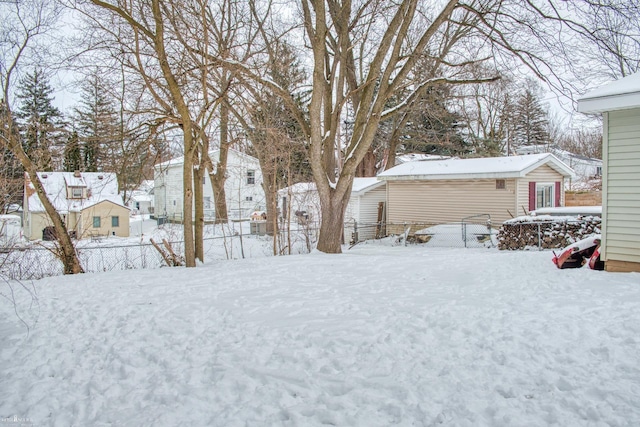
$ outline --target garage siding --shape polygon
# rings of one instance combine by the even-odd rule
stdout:
[[[547,165],[544,165],[528,173],[525,177],[518,180],[517,199],[517,216],[526,215],[529,210],[529,182],[551,183],[560,182],[561,191],[560,206],[564,206],[563,176]]]
[[[511,218],[509,212],[513,213],[515,209],[515,199],[516,179],[506,179],[506,189],[496,189],[496,179],[483,179],[478,180],[397,181],[388,181],[388,208],[387,218],[389,223],[419,222],[436,224],[461,221],[464,217],[480,214],[490,214],[493,224],[497,227],[504,221]]]
[[[640,263],[640,222],[638,214],[640,207],[640,139],[640,108],[620,111],[610,112],[607,119],[608,124],[606,136],[605,154],[608,158],[607,166],[605,171],[606,195],[604,218],[606,234],[605,238],[604,259],[611,260]]]

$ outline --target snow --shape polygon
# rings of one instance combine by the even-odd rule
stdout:
[[[543,208],[537,209],[530,213],[534,216],[539,216],[543,215],[548,216],[578,216],[576,215],[585,216],[602,216],[602,206],[571,206],[569,207],[565,207]]]
[[[62,213],[71,212],[77,212],[104,201],[109,201],[120,206],[124,206],[122,198],[118,193],[118,185],[115,173],[93,172],[82,172],[80,177],[74,177],[74,172],[38,172],[38,175],[48,197],[58,212]],[[38,196],[32,183],[28,181],[29,191],[28,205],[31,212],[44,212],[44,208]],[[86,188],[85,199],[67,199],[67,185]]]
[[[636,92],[640,92],[640,72],[638,72],[625,77],[602,86],[589,92],[579,99],[580,101],[584,100],[621,95],[630,94]]]
[[[505,252],[489,249],[445,249],[364,244],[338,255],[315,254],[206,263],[194,269],[177,268],[78,275],[22,283],[37,294],[35,302],[19,283],[11,283],[17,304],[0,297],[0,419],[29,419],[32,425],[205,426],[316,426],[328,424],[345,426],[432,425],[465,426],[635,426],[640,424],[640,273],[610,273],[585,269],[559,270],[551,263],[551,252]],[[1,293],[10,298],[7,282],[0,282]],[[29,325],[29,332],[17,314]]]
[[[461,159],[456,158],[438,161],[418,161],[403,163],[379,174],[378,177],[385,179],[461,179],[484,178],[507,178],[522,177],[531,170],[542,165],[547,164],[567,176],[573,176],[573,171],[550,153],[536,154],[504,157]]]
[[[577,111],[584,113],[595,113],[636,108],[640,106],[640,72],[633,74],[595,89],[578,99]]]

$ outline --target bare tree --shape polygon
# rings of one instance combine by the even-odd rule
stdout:
[[[158,122],[175,124],[182,133],[184,157],[183,170],[183,215],[186,267],[194,267],[196,256],[203,257],[202,244],[202,201],[194,196],[194,180],[200,179],[201,172],[194,174],[194,165],[199,165],[201,152],[199,118],[206,114],[211,105],[203,102],[202,80],[193,79],[193,63],[180,40],[194,41],[185,37],[201,28],[202,19],[185,20],[185,12],[202,11],[203,2],[195,2],[194,8],[185,7],[186,2],[161,2],[157,0],[143,0],[132,2],[91,0],[99,9],[86,11],[103,32],[108,34],[115,40],[126,65],[140,76],[143,82],[143,91],[149,94],[163,114],[158,117]],[[112,22],[104,17],[100,10],[118,19],[119,26],[114,29]],[[194,232],[194,200],[196,219]],[[196,181],[196,187],[201,186],[201,181]]]
[[[25,3],[17,1],[2,5],[4,23],[1,41],[2,56],[0,66],[0,80],[2,92],[0,103],[0,144],[2,148],[10,150],[20,162],[25,171],[54,227],[58,246],[56,254],[63,263],[65,274],[72,274],[83,273],[83,270],[64,222],[47,196],[44,188],[37,173],[37,166],[33,159],[29,157],[23,148],[12,110],[10,99],[13,93],[12,89],[12,79],[21,64],[26,58],[29,48],[33,47],[39,37],[52,29],[59,15],[58,7],[46,1],[40,1]]]

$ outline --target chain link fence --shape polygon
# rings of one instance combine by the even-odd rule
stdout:
[[[319,230],[317,223],[310,222],[302,224],[292,223],[281,229],[275,237],[252,227],[248,223],[216,228],[221,235],[208,235],[203,239],[205,260],[217,260],[264,257],[268,256],[307,253],[311,252],[316,246]],[[149,241],[131,242],[119,244],[117,239],[104,238],[99,240],[86,240],[77,243],[76,250],[81,264],[85,272],[100,272],[138,269],[159,268],[167,265],[162,255]],[[29,246],[15,245],[0,248],[0,276],[13,280],[32,280],[63,274],[63,266],[56,254],[57,247],[54,242],[40,242]],[[166,239],[172,251],[180,257],[184,257],[184,243],[181,239],[181,226],[166,224],[165,229],[170,237]],[[161,238],[156,242],[162,249],[167,250]]]
[[[368,240],[383,239],[391,240],[393,244],[421,244],[429,247],[464,248],[497,248],[503,250],[539,250],[561,248],[591,235],[600,233],[600,217],[545,219],[537,220],[530,217],[508,221],[496,229],[488,215],[476,215],[455,223],[419,222],[385,223],[347,222],[344,227],[344,241],[349,247]],[[206,236],[204,240],[205,261],[263,257],[267,256],[308,253],[315,249],[319,234],[319,223],[310,221],[283,224],[275,238],[257,223],[238,224],[223,229],[223,235]],[[97,272],[164,267],[166,264],[162,256],[151,243],[143,242],[115,245],[116,240],[106,239],[98,242],[84,241],[76,247],[81,264],[86,272]],[[0,249],[0,275],[8,279],[29,280],[64,274],[62,264],[56,256],[54,242],[44,242],[28,247],[12,247]],[[177,255],[184,256],[184,243],[180,238],[180,226],[167,225],[170,246]]]

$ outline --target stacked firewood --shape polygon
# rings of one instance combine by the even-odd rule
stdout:
[[[594,234],[600,234],[601,218],[596,216],[572,217],[552,217],[546,216],[542,218],[528,216],[515,218],[504,223],[498,234],[498,248],[502,250],[547,249],[563,248],[577,241]]]

